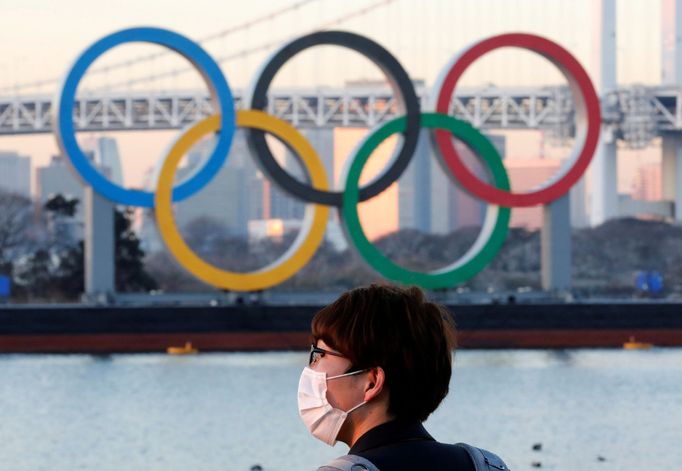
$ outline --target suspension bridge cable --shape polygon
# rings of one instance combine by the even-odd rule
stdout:
[[[273,20],[292,11],[297,10],[304,6],[322,0],[301,0],[291,5],[274,11],[267,14],[244,22],[221,31],[199,39],[198,42],[202,44],[224,38],[235,33],[245,30],[262,23]],[[140,56],[124,61],[119,62],[106,66],[95,68],[87,73],[91,74],[100,74],[127,67],[158,58],[170,53],[171,52],[165,49],[157,52]],[[9,91],[16,91],[29,88],[35,88],[59,82],[60,78],[50,78],[37,81],[0,88],[0,92]]]
[[[379,8],[387,6],[398,0],[379,0],[365,7],[345,14],[316,26],[306,32],[312,32],[322,30],[345,23],[349,21],[366,15]],[[90,93],[105,90],[109,88],[120,86],[125,86],[129,87],[141,83],[152,82],[169,77],[174,77],[196,70],[190,67],[180,67],[159,73],[113,83],[106,86],[89,90]],[[284,38],[280,38],[232,53],[215,57],[216,62],[223,64],[230,61],[242,58],[255,53],[269,50],[282,43],[289,40],[295,36],[288,36]]]

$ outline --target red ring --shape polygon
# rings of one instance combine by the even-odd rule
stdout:
[[[601,118],[599,100],[589,76],[580,64],[569,52],[559,45],[545,38],[535,35],[519,33],[511,33],[491,37],[481,41],[464,50],[454,61],[442,81],[437,95],[436,112],[447,114],[451,98],[458,80],[471,63],[492,50],[503,47],[518,47],[538,53],[559,68],[568,81],[574,96],[578,137],[587,120],[584,142],[578,157],[568,171],[555,182],[538,190],[526,193],[514,193],[498,189],[480,180],[462,161],[452,142],[450,133],[442,130],[435,130],[435,140],[445,163],[465,189],[477,197],[489,203],[507,207],[521,207],[547,204],[567,193],[585,172],[593,156],[599,139]]]

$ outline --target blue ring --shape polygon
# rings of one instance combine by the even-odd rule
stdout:
[[[218,140],[212,153],[201,170],[173,189],[173,201],[180,201],[194,194],[207,184],[217,173],[227,158],[236,126],[233,96],[226,79],[217,63],[197,44],[184,36],[168,30],[149,27],[140,27],[122,30],[104,37],[93,44],[80,55],[68,73],[58,99],[56,122],[56,131],[57,139],[63,153],[68,156],[74,168],[84,181],[105,197],[119,204],[150,208],[154,206],[154,192],[123,188],[104,177],[93,165],[78,145],[73,124],[73,112],[77,87],[88,68],[101,54],[114,47],[129,42],[146,42],[161,45],[177,52],[191,62],[206,80],[214,102],[219,105],[221,126]]]

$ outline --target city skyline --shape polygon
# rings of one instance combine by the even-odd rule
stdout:
[[[484,205],[456,188],[437,163],[428,144],[411,166],[430,161],[431,175],[426,183],[434,188],[418,188],[425,180],[408,183],[410,166],[404,175],[381,195],[360,206],[361,219],[368,235],[373,239],[401,229],[412,228],[434,233],[446,233],[465,225],[477,225],[481,221],[474,216]],[[240,200],[259,199],[258,208],[244,209],[221,198],[241,192],[242,178],[257,172],[260,184],[267,181],[249,158],[249,151],[243,139],[243,133],[239,132],[227,163],[208,188],[177,206],[176,218],[181,227],[205,214],[242,235],[247,235],[249,221],[270,217],[274,219],[299,219],[303,214],[288,208],[291,204],[303,206],[292,197],[271,185],[268,198],[271,209],[266,214],[262,205],[263,194],[257,196],[255,187],[250,187],[251,193]],[[71,197],[83,198],[83,187],[62,156],[55,155],[47,166],[37,167],[34,172],[17,179],[6,173],[16,186],[33,186],[35,198],[43,204],[51,193],[64,192]],[[560,169],[561,161],[557,158],[504,158],[509,155],[508,141],[504,135],[488,135],[495,143],[499,138],[498,148],[505,162],[513,188],[517,191],[527,191],[548,179]],[[365,135],[366,129],[338,128],[334,130],[307,131],[307,137],[319,147],[323,141],[316,135],[330,133],[325,149],[332,152],[333,158],[326,166],[334,187],[338,189],[343,168],[353,148]],[[634,168],[622,193],[631,195],[635,199],[654,200],[662,195],[660,162],[642,160],[640,165]],[[117,140],[109,138],[91,138],[87,143],[94,162],[109,172],[121,163]],[[415,190],[437,199],[426,209],[431,213],[426,223],[402,222],[408,212],[418,210],[401,202],[402,191],[411,191],[413,199]],[[395,139],[389,139],[375,153],[363,175],[363,183],[374,177],[386,166],[395,145]],[[542,226],[541,207],[529,208],[518,208],[513,212],[511,226],[535,230]],[[212,147],[211,141],[203,141],[190,154],[186,165],[179,170],[178,178],[202,162],[202,158]],[[0,167],[20,158],[26,166],[31,159],[12,152],[0,152]],[[284,147],[275,145],[275,154],[288,171],[296,167],[286,163]],[[437,202],[445,199],[453,200],[446,207]],[[0,189],[11,191],[10,187],[0,181]],[[155,172],[152,167],[145,174],[146,179]],[[444,212],[448,217],[438,219],[438,212]],[[445,185],[449,186],[445,194],[440,189]],[[425,132],[419,143],[425,145]],[[245,173],[244,165],[252,169]],[[82,219],[82,209],[76,219]],[[293,171],[293,175],[300,177],[299,172]]]

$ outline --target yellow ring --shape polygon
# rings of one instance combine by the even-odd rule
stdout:
[[[327,206],[315,204],[306,208],[303,225],[291,248],[272,264],[256,271],[244,273],[227,271],[210,264],[201,258],[186,244],[178,230],[173,215],[171,197],[175,173],[182,158],[193,145],[203,137],[220,129],[220,115],[213,115],[200,121],[187,130],[173,145],[162,167],[155,196],[155,211],[158,228],[166,246],[184,268],[201,280],[218,288],[241,291],[252,291],[264,289],[281,283],[295,274],[311,259],[323,239],[329,210]],[[285,143],[298,155],[308,171],[313,186],[320,190],[328,190],[328,181],[324,167],[317,153],[306,139],[291,125],[269,114],[256,110],[239,110],[236,117],[236,126],[263,130],[275,136]]]

